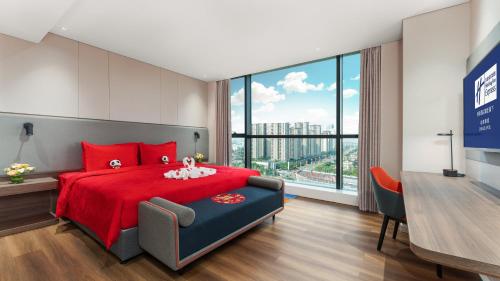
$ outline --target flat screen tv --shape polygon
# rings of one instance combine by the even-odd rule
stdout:
[[[470,72],[463,80],[464,102],[464,146],[467,148],[475,148],[500,151],[500,99],[497,98],[498,72],[498,68],[500,65],[500,44],[497,44],[495,48],[488,53]]]

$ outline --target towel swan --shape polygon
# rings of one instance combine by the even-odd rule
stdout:
[[[168,179],[181,179],[186,180],[191,177],[191,179],[204,177],[216,174],[216,169],[203,167],[195,167],[195,159],[192,157],[185,157],[182,162],[185,167],[177,170],[171,170],[165,173],[164,177]]]

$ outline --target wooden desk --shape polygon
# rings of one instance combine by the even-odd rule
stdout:
[[[56,200],[56,191],[58,183],[57,179],[49,177],[37,178],[25,179],[25,182],[20,184],[11,184],[7,178],[0,179],[0,236],[3,236],[24,231],[57,223],[58,221],[54,215]]]
[[[410,240],[410,248],[415,254],[423,259],[436,263],[472,272],[500,277],[500,198],[492,191],[471,183],[469,178],[453,178],[445,177],[440,174],[408,172],[401,173]]]

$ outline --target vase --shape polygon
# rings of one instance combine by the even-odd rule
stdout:
[[[24,182],[24,180],[23,176],[19,176],[21,175],[17,176],[11,176],[10,179],[11,183],[15,184],[19,184]]]

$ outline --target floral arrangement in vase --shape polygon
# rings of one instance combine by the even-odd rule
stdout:
[[[201,163],[204,159],[204,155],[201,153],[196,153],[194,156],[194,158],[197,163]]]
[[[4,169],[5,174],[10,177],[11,184],[12,183],[17,184],[25,182],[24,181],[24,176],[34,171],[35,169],[36,168],[26,163],[15,163],[10,166]]]

